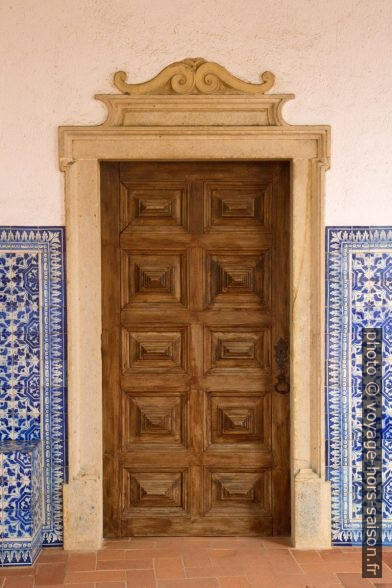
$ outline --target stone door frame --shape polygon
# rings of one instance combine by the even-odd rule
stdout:
[[[103,468],[102,433],[100,161],[203,160],[289,160],[291,164],[290,322],[291,410],[291,483],[292,543],[297,548],[325,548],[331,545],[330,520],[330,483],[325,480],[324,357],[323,337],[324,329],[324,173],[329,167],[330,131],[329,126],[307,126],[287,125],[280,114],[283,104],[294,96],[261,93],[270,87],[271,73],[263,74],[264,84],[248,84],[233,77],[220,66],[200,60],[186,60],[165,68],[157,78],[144,84],[127,85],[122,71],[117,74],[117,87],[128,94],[97,95],[108,107],[108,119],[99,126],[66,126],[59,129],[60,166],[65,175],[67,258],[68,342],[68,405],[69,463],[68,482],[64,486],[64,544],[66,549],[99,549],[103,539],[102,472]]]

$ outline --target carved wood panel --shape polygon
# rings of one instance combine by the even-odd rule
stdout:
[[[145,447],[147,449],[161,444],[182,449],[188,446],[189,425],[188,420],[188,392],[167,391],[156,394],[150,391],[136,391],[123,394],[123,404],[122,409],[124,438],[123,436],[124,449],[131,451]]]
[[[209,252],[206,257],[206,265],[205,276],[207,284],[207,300],[211,309],[220,307],[229,309],[258,308],[267,310],[270,300],[270,271],[270,251],[263,251],[242,253],[224,254]]]
[[[288,163],[168,163],[102,163],[102,218],[104,437],[105,536],[150,535],[177,535],[286,534],[289,530],[289,397],[274,390],[280,371],[274,360],[273,347],[279,339],[288,340]]]
[[[204,415],[205,421],[206,449],[210,448],[222,450],[234,451],[242,449],[263,449],[270,451],[271,431],[271,414],[270,395],[261,391],[257,393],[224,391],[205,391],[205,411]]]
[[[172,252],[168,254],[156,252],[134,254],[128,251],[122,251],[122,308],[128,306],[132,307],[152,303],[162,306],[175,306],[187,305],[187,267],[186,252]]]

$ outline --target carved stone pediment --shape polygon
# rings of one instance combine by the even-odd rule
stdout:
[[[174,94],[184,95],[189,94],[262,94],[271,89],[275,80],[275,75],[268,71],[261,74],[261,83],[257,84],[245,82],[233,75],[222,66],[216,63],[207,61],[202,58],[188,58],[181,61],[173,63],[166,67],[154,78],[144,83],[131,84],[126,82],[127,74],[123,71],[119,71],[114,74],[114,84],[122,93],[133,95]]]
[[[281,115],[282,106],[288,100],[292,99],[293,95],[265,94],[273,85],[276,76],[267,71],[261,74],[261,83],[249,83],[239,79],[230,73],[222,65],[199,58],[195,58],[176,62],[166,67],[151,80],[136,84],[127,83],[127,74],[121,70],[114,74],[114,85],[123,93],[119,94],[96,95],[96,98],[104,102],[108,110],[108,118],[101,127],[137,127],[142,126],[159,127],[242,126],[249,127],[280,126],[286,124]]]

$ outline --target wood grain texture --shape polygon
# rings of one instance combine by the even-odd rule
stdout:
[[[155,162],[151,163],[104,163],[101,170],[102,214],[104,453],[104,532],[106,536],[151,535],[287,535],[290,529],[289,440],[289,395],[279,394],[273,389],[280,371],[274,361],[273,346],[280,337],[288,341],[289,235],[289,167],[286,162],[264,163]]]

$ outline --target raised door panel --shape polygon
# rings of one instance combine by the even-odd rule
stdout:
[[[270,305],[271,274],[269,250],[264,251],[237,253],[228,251],[224,253],[214,252],[208,252],[206,256],[206,284],[207,288],[206,297],[208,306],[213,309],[237,309],[252,308],[266,311]]]
[[[120,208],[122,220],[122,230],[141,231],[145,232],[154,229],[154,231],[186,231],[188,227],[188,185],[184,182],[165,182],[161,181],[153,183],[149,182],[139,183],[121,183],[121,189]]]
[[[122,308],[148,308],[177,307],[188,306],[188,289],[187,272],[188,264],[186,251],[173,251],[169,253],[155,252],[134,252],[123,250],[121,268],[122,298]]]
[[[185,449],[189,444],[189,391],[182,392],[163,390],[158,392],[135,391],[123,392],[123,449],[127,451],[137,451],[143,448],[147,450],[159,446],[167,450],[178,449]]]
[[[271,497],[271,478],[269,470],[255,469],[241,469],[239,468],[235,471],[221,470],[217,468],[205,470],[205,515],[227,514],[227,516],[249,515],[253,514],[257,515],[272,516],[271,507],[272,502]]]
[[[150,326],[142,326],[129,329],[122,328],[122,368],[123,374],[158,372],[173,373],[179,373],[187,371],[188,361],[188,329],[182,326],[162,325],[157,326],[152,325]]]
[[[271,368],[271,340],[269,328],[239,327],[221,326],[206,326],[204,330],[204,365],[206,374],[219,374],[227,376],[238,373],[269,373]]]
[[[206,443],[205,448],[215,451],[233,451],[260,450],[269,451],[271,440],[271,395],[265,392],[253,393],[246,391],[231,391],[205,391],[205,421]]]
[[[181,470],[174,468],[163,468],[158,467],[153,469],[141,469],[124,468],[122,472],[123,484],[123,495],[124,499],[123,508],[123,514],[126,516],[138,516],[181,515],[189,513],[189,482],[188,484],[189,472],[186,470]]]
[[[220,231],[243,231],[256,230],[261,231],[270,230],[271,218],[271,184],[249,184],[242,182],[205,182],[205,224],[206,230],[211,232]]]

